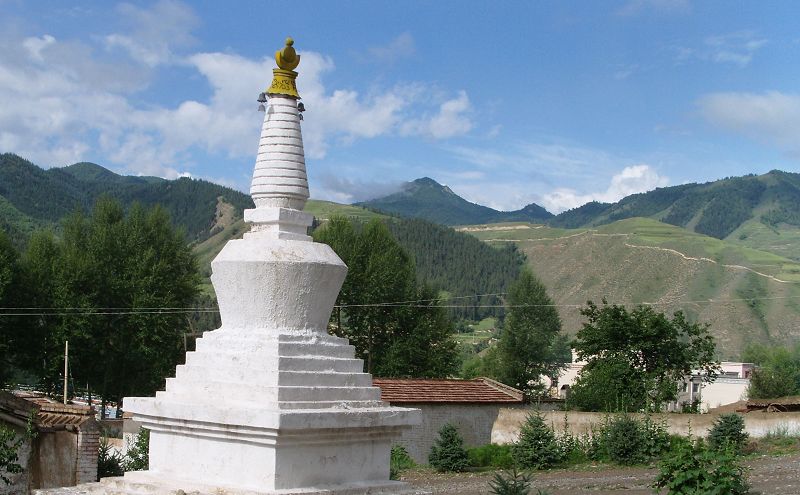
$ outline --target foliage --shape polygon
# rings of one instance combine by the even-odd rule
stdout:
[[[506,243],[500,248],[493,247],[466,233],[419,219],[396,219],[386,224],[395,239],[414,259],[418,280],[427,282],[436,290],[445,290],[453,297],[461,297],[454,300],[461,308],[449,308],[448,312],[452,317],[477,321],[490,316],[499,316],[503,313],[502,300],[498,294],[505,293],[518,276],[526,258],[513,243]],[[480,297],[462,298],[476,294],[488,294]]]
[[[7,485],[11,484],[12,480],[7,475],[22,473],[23,468],[19,463],[19,450],[26,440],[24,436],[15,434],[17,433],[12,429],[0,423],[0,479]]]
[[[463,440],[454,425],[448,423],[441,428],[439,432],[439,436],[432,447],[429,457],[429,464],[440,472],[461,472],[466,470],[469,466],[469,461],[467,452],[463,446]]]
[[[511,468],[514,464],[514,460],[511,453],[511,445],[488,444],[477,447],[467,449],[469,459],[471,467],[490,467],[504,469]]]
[[[515,467],[510,471],[495,473],[494,478],[488,483],[491,489],[490,493],[496,495],[527,495],[530,491],[530,485],[533,478],[532,474],[518,471]]]
[[[688,442],[680,445],[672,455],[666,457],[659,465],[659,473],[653,485],[654,489],[658,490],[666,488],[668,495],[743,495],[749,493],[749,488],[745,469],[737,463],[736,457],[732,452],[709,449],[701,440],[694,444]]]
[[[563,458],[554,434],[553,429],[546,424],[542,415],[538,410],[529,414],[521,428],[518,441],[512,447],[512,456],[516,464],[525,469],[547,469],[562,462]]]
[[[348,273],[337,300],[338,309],[332,314],[331,327],[333,333],[347,337],[356,348],[356,355],[365,361],[366,371],[378,376],[443,377],[452,374],[457,368],[457,349],[452,337],[452,324],[439,304],[435,293],[423,283],[417,284],[414,264],[408,254],[392,237],[385,224],[376,219],[362,226],[342,217],[332,217],[326,225],[314,232],[315,240],[329,244],[348,266]],[[418,301],[418,304],[385,304],[404,301]]]
[[[649,462],[660,457],[671,448],[672,437],[668,434],[666,424],[662,422],[654,422],[648,415],[640,419],[627,414],[619,414],[613,416],[609,416],[592,437],[587,454],[592,459],[613,462],[624,465],[639,464]]]
[[[398,479],[401,472],[414,467],[415,463],[403,446],[399,445],[394,445],[391,447],[390,460],[390,479],[394,480]]]
[[[751,176],[729,178],[705,184],[689,184],[655,189],[646,193],[630,195],[613,204],[589,203],[573,210],[563,212],[548,222],[551,226],[571,228],[605,224],[628,218],[639,217],[660,218],[664,222],[693,230],[697,232],[721,239],[728,236],[745,222],[753,218],[757,211],[766,211],[760,218],[765,225],[775,226],[782,222],[800,226],[800,175],[772,170],[767,177]]]
[[[125,459],[118,451],[111,446],[106,436],[101,436],[98,452],[98,458],[97,481],[104,477],[119,476],[124,475],[124,467]]]
[[[734,413],[720,415],[714,422],[708,437],[708,443],[711,448],[715,450],[725,450],[729,449],[735,453],[741,452],[747,442],[749,436],[745,431],[745,426],[744,419],[741,415]]]
[[[133,440],[128,446],[123,464],[124,471],[142,471],[149,469],[149,440],[150,434],[149,430],[142,427]]]
[[[540,377],[555,375],[560,366],[558,358],[553,351],[553,345],[561,329],[561,323],[558,313],[549,297],[543,284],[528,270],[523,270],[518,279],[511,287],[508,294],[508,310],[503,332],[500,338],[498,349],[498,379],[506,384],[518,388],[530,396],[541,390]]]
[[[0,230],[0,307],[13,307],[17,305],[15,299],[19,290],[19,276],[18,255],[9,238]],[[14,358],[17,350],[13,342],[13,334],[16,327],[16,322],[14,318],[9,316],[0,317],[0,388],[6,385],[12,372]]]
[[[114,197],[128,210],[136,202],[151,207],[159,205],[168,212],[177,225],[183,226],[189,240],[203,239],[209,235],[216,216],[218,198],[222,198],[235,209],[241,218],[242,210],[253,206],[250,197],[236,190],[201,180],[186,178],[167,180],[151,177],[120,176],[95,164],[79,163],[67,167],[44,170],[14,154],[0,154],[0,196],[4,197],[20,212],[35,220],[55,224],[78,207],[88,209],[104,195]]]
[[[748,396],[752,399],[769,399],[795,395],[800,395],[800,345],[792,349],[784,347],[770,347],[756,344],[748,347],[743,354],[743,359],[758,365],[757,369],[752,373],[748,390]]]
[[[22,259],[25,296],[30,307],[73,308],[62,312],[21,319],[17,343],[23,357],[22,366],[41,378],[45,387],[57,388],[63,363],[62,355],[65,339],[70,341],[72,377],[79,383],[88,383],[95,394],[118,403],[126,395],[150,395],[163,386],[164,379],[182,356],[183,335],[186,319],[182,314],[146,312],[132,314],[103,314],[102,308],[169,308],[190,306],[197,294],[198,279],[194,258],[182,235],[174,230],[165,211],[158,207],[147,210],[135,204],[126,216],[119,203],[107,198],[100,198],[89,218],[77,211],[65,221],[60,240],[47,232],[40,232],[32,237]]]
[[[714,358],[715,345],[706,325],[691,324],[679,310],[671,319],[647,306],[639,306],[629,312],[624,306],[603,304],[600,308],[590,301],[580,312],[588,320],[577,334],[573,346],[579,358],[588,361],[571,392],[571,400],[583,409],[612,411],[645,409],[659,411],[663,403],[677,399],[678,381],[698,369],[706,381],[714,380],[720,370]],[[632,388],[626,389],[615,382],[619,379]]]

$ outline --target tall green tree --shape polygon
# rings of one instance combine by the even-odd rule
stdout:
[[[581,312],[588,320],[577,334],[573,346],[579,358],[587,362],[571,392],[570,399],[576,407],[586,410],[660,410],[664,403],[676,399],[679,381],[697,369],[706,381],[712,381],[719,372],[719,364],[715,358],[715,344],[707,326],[689,322],[682,312],[676,312],[671,319],[647,306],[639,306],[629,312],[624,306],[603,304],[600,308],[590,301]]]
[[[561,329],[561,320],[543,284],[533,274],[530,270],[523,270],[517,280],[509,289],[507,302],[508,310],[497,351],[497,376],[504,383],[520,389],[529,394],[541,391],[540,378],[544,376],[552,376],[560,367],[560,353],[555,352],[554,345]]]
[[[18,255],[10,240],[4,233],[0,230],[0,307],[14,307],[14,298],[19,280]],[[12,316],[3,316],[0,311],[0,387],[6,384],[10,377],[12,370],[12,362],[15,351],[11,336],[15,322]]]
[[[70,340],[70,361],[72,376],[80,385],[89,384],[93,392],[105,399],[117,401],[128,395],[149,395],[160,387],[182,355],[183,334],[187,325],[186,315],[179,313],[160,312],[158,308],[178,308],[190,306],[197,294],[199,281],[195,260],[181,233],[173,228],[165,211],[158,207],[147,209],[135,204],[126,216],[121,205],[104,196],[96,204],[90,217],[76,212],[65,221],[61,240],[45,233],[34,236],[24,257],[29,291],[40,307],[63,308],[59,313],[29,319],[31,340],[27,341],[28,363],[51,387],[57,383],[64,340]],[[36,361],[39,356],[46,357],[39,366]]]
[[[800,345],[792,349],[784,347],[772,347],[759,344],[753,344],[744,350],[743,361],[756,363],[758,367],[752,374],[748,391],[749,399],[769,399],[796,395],[800,394]]]
[[[385,224],[377,219],[362,225],[341,217],[334,217],[314,233],[315,240],[329,244],[348,266],[348,273],[337,301],[337,307],[332,315],[331,328],[334,333],[348,338],[355,347],[357,356],[365,360],[365,371],[382,376],[446,376],[455,371],[457,351],[451,338],[452,324],[436,301],[433,291],[417,284],[413,260],[392,236]],[[423,303],[410,305],[406,301],[414,301],[424,299]],[[437,355],[430,357],[431,349],[437,349]]]

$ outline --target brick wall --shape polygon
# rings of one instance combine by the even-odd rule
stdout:
[[[445,424],[450,423],[456,426],[467,447],[479,446],[490,443],[492,428],[498,415],[501,405],[497,404],[408,404],[404,403],[398,405],[420,409],[422,413],[422,423],[404,431],[392,443],[404,446],[416,463],[427,464],[430,450],[438,436],[438,432]]]
[[[99,443],[99,430],[94,420],[90,420],[83,424],[77,436],[76,477],[77,484],[92,482],[97,481],[97,467]]]

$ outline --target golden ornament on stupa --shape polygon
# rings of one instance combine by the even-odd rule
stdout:
[[[298,99],[300,98],[295,81],[298,73],[293,70],[299,65],[300,60],[300,56],[293,47],[294,42],[292,38],[288,36],[285,47],[275,52],[275,58],[278,68],[273,69],[273,80],[271,86],[265,91],[269,95],[285,95]]]

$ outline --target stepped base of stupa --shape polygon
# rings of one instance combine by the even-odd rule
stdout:
[[[123,477],[105,478],[99,482],[85,484],[77,486],[33,491],[33,495],[430,495],[431,492],[413,488],[407,483],[396,481],[359,482],[348,484],[334,485],[270,491],[248,490],[237,487],[199,485],[186,482],[160,479],[147,472],[129,472]]]

